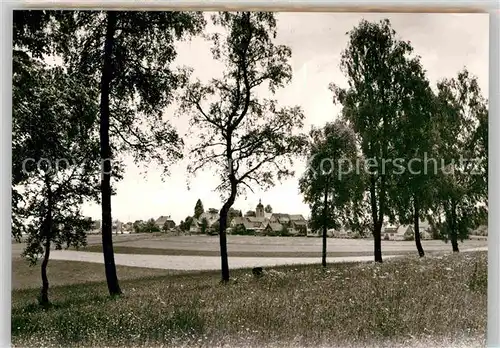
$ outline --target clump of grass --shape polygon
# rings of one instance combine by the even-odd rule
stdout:
[[[459,335],[481,341],[485,337],[486,321],[486,253],[480,252],[421,259],[414,257],[387,261],[383,264],[331,264],[325,271],[318,265],[279,267],[265,270],[263,277],[255,278],[250,270],[236,270],[231,275],[238,281],[219,286],[219,272],[209,272],[153,277],[123,282],[124,295],[116,299],[105,298],[106,288],[104,283],[84,284],[56,287],[51,290],[53,307],[44,311],[35,305],[36,290],[13,291],[12,332],[14,344],[22,346],[32,345],[41,346],[167,346],[216,346],[226,344],[233,346],[346,346],[365,346],[366,342],[404,342],[408,339],[417,340],[437,339]]]
[[[474,269],[471,275],[468,280],[468,286],[470,290],[475,291],[482,292],[485,296],[487,293],[487,272],[483,271],[486,266],[487,265],[481,264],[481,260],[477,260],[474,265]]]

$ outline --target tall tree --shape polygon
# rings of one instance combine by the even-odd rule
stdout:
[[[354,220],[356,204],[363,198],[362,174],[355,171],[355,164],[359,162],[358,151],[355,134],[344,121],[338,120],[332,123],[328,123],[323,129],[313,129],[310,134],[311,140],[308,168],[299,181],[299,188],[304,197],[304,201],[309,204],[311,211],[311,227],[316,230],[322,230],[322,266],[326,268],[327,246],[327,228],[339,228],[347,222]]]
[[[268,204],[267,204],[264,209],[265,212],[268,213],[272,213],[273,211],[272,206]]]
[[[204,212],[203,204],[202,203],[200,199],[198,199],[195,206],[194,211],[194,218],[199,219],[200,217]]]
[[[142,11],[74,11],[73,16],[64,21],[64,29],[60,33],[60,40],[67,42],[64,58],[64,62],[73,69],[83,73],[101,87],[100,128],[102,172],[101,192],[102,206],[102,241],[106,276],[109,293],[114,296],[121,293],[115,266],[112,241],[111,188],[112,161],[116,162],[117,154],[131,153],[137,161],[147,162],[154,160],[164,165],[165,173],[169,173],[166,163],[182,157],[181,148],[182,142],[177,133],[163,117],[163,111],[172,100],[174,92],[185,79],[185,72],[176,72],[169,67],[176,55],[174,42],[188,35],[198,34],[204,26],[204,20],[201,13],[180,12]]]
[[[76,74],[69,74],[61,67],[50,68],[40,62],[18,51],[13,60],[13,175],[16,184],[13,188],[21,198],[13,201],[14,236],[19,240],[23,233],[27,235],[26,247],[23,254],[34,265],[43,254],[41,266],[42,287],[39,300],[42,305],[49,305],[49,284],[47,272],[51,248],[61,249],[63,245],[77,247],[86,243],[86,232],[91,229],[92,221],[82,216],[80,208],[86,199],[98,201],[99,158],[96,121],[98,113],[96,100],[98,90],[88,85],[85,78]]]
[[[226,283],[229,279],[226,230],[227,226],[227,215],[237,196],[242,193],[253,184],[266,188],[274,185],[275,181],[292,174],[290,165],[284,164],[300,151],[305,143],[305,137],[294,134],[294,129],[302,127],[303,113],[299,107],[286,107],[280,108],[275,100],[258,98],[257,89],[267,87],[272,94],[291,80],[292,72],[288,60],[291,55],[290,48],[274,44],[273,40],[276,35],[276,22],[274,14],[269,12],[223,12],[212,17],[213,23],[223,29],[219,32],[209,35],[213,43],[212,51],[214,59],[221,61],[226,65],[221,79],[212,79],[208,85],[204,85],[199,81],[189,84],[182,100],[181,112],[192,114],[191,124],[200,131],[197,135],[199,142],[192,150],[193,164],[187,169],[193,174],[202,168],[214,166],[221,183],[216,189],[220,191],[224,202],[220,212],[220,244],[222,281]]]
[[[457,78],[445,79],[438,83],[439,119],[439,135],[440,133],[439,151],[445,165],[439,177],[437,197],[444,212],[445,219],[443,232],[445,240],[450,240],[454,253],[459,251],[458,241],[467,238],[470,229],[477,227],[486,213],[487,193],[487,156],[486,148],[487,138],[487,133],[485,129],[487,114],[486,100],[482,97],[477,78],[469,73],[466,68],[458,73]]]
[[[400,90],[405,82],[401,80],[402,74],[398,71],[405,61],[405,57],[413,51],[409,43],[398,39],[388,19],[376,23],[371,23],[363,19],[359,25],[348,33],[350,39],[347,47],[341,54],[341,69],[348,79],[348,89],[343,89],[332,84],[330,88],[334,93],[334,102],[343,105],[342,114],[360,138],[363,156],[366,160],[367,170],[369,175],[368,184],[370,203],[370,211],[372,219],[374,244],[374,257],[376,262],[382,262],[381,233],[384,217],[394,217],[387,199],[389,182],[391,181],[393,166],[390,160],[394,148],[393,139],[397,136],[394,132],[398,114]]]
[[[436,112],[436,98],[425,75],[425,71],[421,65],[419,57],[408,58],[400,70],[401,76],[400,102],[396,124],[396,135],[393,140],[395,158],[399,159],[399,168],[395,170],[395,175],[389,188],[389,196],[400,224],[413,224],[415,244],[420,257],[426,256],[421,242],[420,229],[420,221],[422,216],[426,216],[435,198],[435,183],[439,163],[435,162],[439,155],[436,151],[437,129],[434,125],[437,121]]]
[[[145,222],[143,229],[143,232],[150,233],[156,232],[160,232],[161,231],[159,225],[158,227],[154,218],[151,218]]]
[[[60,51],[61,47],[57,44],[57,40],[53,40],[52,32],[49,27],[54,27],[54,23],[55,19],[62,19],[65,15],[64,11],[37,11],[15,10],[13,13],[13,48],[12,52],[13,58],[13,73],[19,79],[23,78],[23,83],[27,86],[33,85],[36,77],[32,76],[29,82],[26,75],[30,68],[39,69],[44,65],[36,65],[36,62],[42,61],[45,55],[49,55],[55,51]],[[18,191],[20,182],[25,178],[20,170],[12,172],[12,216],[13,232],[23,229],[22,222],[18,219],[20,215],[17,211],[18,207],[23,201],[23,195]],[[13,151],[13,164],[20,163],[24,160],[19,151]],[[17,93],[28,93],[28,89],[17,88]],[[15,77],[12,83],[16,83]],[[20,97],[19,94],[13,98]],[[29,57],[33,58],[33,62],[30,58]]]

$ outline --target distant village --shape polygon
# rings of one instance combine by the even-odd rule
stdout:
[[[264,206],[260,200],[255,209],[248,211],[243,215],[241,211],[231,208],[228,214],[228,234],[237,235],[280,236],[320,236],[322,231],[315,231],[311,229],[307,220],[302,214],[274,213],[270,205]],[[173,221],[170,216],[161,216],[155,219],[141,220],[124,223],[115,219],[113,226],[113,233],[118,234],[143,233],[167,233],[175,235],[194,235],[198,234],[217,235],[219,230],[219,210],[211,208],[205,211],[202,206],[201,201],[197,201],[194,216],[189,216],[178,224]],[[414,230],[413,225],[397,225],[385,224],[382,229],[382,239],[387,240],[414,240]],[[328,237],[337,238],[358,238],[371,237],[370,230],[363,234],[342,228],[338,230],[329,229],[327,233]],[[431,226],[425,219],[419,222],[419,231],[422,239],[432,239],[436,238]],[[102,221],[98,220],[93,223],[93,229],[88,233],[100,233]],[[488,235],[486,230],[483,235]],[[479,235],[483,234],[480,230]]]

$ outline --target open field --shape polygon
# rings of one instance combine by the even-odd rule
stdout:
[[[104,268],[102,264],[83,262],[55,260],[50,260],[48,267],[48,273],[49,281],[51,286],[57,286],[71,284],[93,282],[101,282],[105,281]],[[19,258],[12,259],[12,289],[40,288],[41,284],[40,267],[40,263],[34,266],[30,266],[26,261]],[[134,279],[149,276],[167,275],[180,272],[156,269],[133,267],[117,266],[117,271],[121,280]]]
[[[233,270],[234,281],[224,286],[219,284],[219,271],[157,276],[144,274],[147,278],[121,281],[124,295],[115,299],[108,298],[105,283],[77,284],[52,287],[50,294],[55,306],[45,311],[36,306],[37,289],[13,290],[12,331],[15,346],[45,346],[51,344],[64,347],[91,346],[121,346],[166,347],[189,346],[302,347],[324,346],[333,347],[407,347],[416,346],[439,347],[484,347],[486,326],[487,252],[468,252],[443,257],[422,259],[412,256],[387,261],[382,265],[367,263],[330,265],[326,271],[317,265],[268,268],[263,278],[255,279],[249,270]],[[65,277],[68,284],[75,280]]]
[[[216,236],[190,236],[176,237],[145,235],[119,235],[115,243],[115,261],[117,265],[135,267],[182,271],[211,270],[220,270],[220,263],[218,239]],[[231,269],[255,267],[260,266],[269,267],[298,264],[313,264],[319,262],[321,253],[320,238],[256,237],[232,236],[229,240],[229,264]],[[371,240],[328,239],[329,245],[328,261],[333,263],[346,262],[362,262],[371,261],[373,257],[372,244]],[[51,260],[64,260],[102,264],[103,260],[99,239],[94,236],[89,239],[89,245],[79,250],[68,250],[52,251]],[[413,242],[396,241],[383,241],[383,258],[387,259],[399,255],[415,255],[416,251]],[[441,241],[424,241],[424,247],[428,256],[450,251],[450,246]],[[461,244],[461,250],[486,250],[486,241],[474,241],[468,240]],[[19,258],[23,244],[13,244],[13,259]]]
[[[190,236],[174,236],[147,234],[118,234],[113,236],[113,240],[116,253],[125,254],[170,255],[203,256],[219,256],[219,236],[194,235]],[[228,256],[240,257],[319,257],[321,252],[321,238],[309,237],[271,237],[249,236],[228,236]],[[327,238],[329,257],[344,257],[373,255],[373,242],[372,238],[362,239],[347,239]],[[382,241],[382,248],[384,255],[400,255],[416,253],[414,241]],[[422,244],[426,252],[451,251],[451,244],[438,240],[423,240]],[[79,250],[83,251],[101,252],[101,235],[88,235],[88,246]],[[487,246],[487,240],[466,240],[459,245],[462,250]],[[22,251],[24,243],[12,243],[12,250],[13,256],[18,256]]]
[[[179,256],[193,256],[216,257],[220,257],[220,252],[217,250],[192,250],[161,248],[139,247],[118,245],[114,247],[115,253],[120,254],[160,255]],[[321,256],[321,248],[314,252],[286,251],[279,252],[265,251],[254,250],[256,251],[228,251],[229,257],[260,257],[264,258],[268,257],[281,258],[295,258],[299,257],[304,258],[317,258]],[[333,252],[328,252],[328,257],[348,257],[367,256],[373,254],[373,251],[335,251]],[[92,245],[81,249],[81,251],[102,253],[102,247],[99,245]],[[404,255],[413,253],[415,252],[406,250],[404,251],[394,251],[384,252],[384,255]]]
[[[144,234],[138,235],[132,234],[130,235],[114,235],[114,243],[117,253],[122,253],[172,255],[213,256],[219,256],[219,236],[194,235],[190,236],[169,236],[161,235],[157,236]],[[321,251],[321,238],[307,237],[272,237],[250,236],[228,236],[228,252],[230,256],[265,257],[317,257]],[[362,239],[347,239],[327,238],[327,246],[330,256],[360,256],[373,254],[373,242],[372,238]],[[382,249],[385,255],[403,254],[416,252],[415,243],[411,241],[382,241]],[[426,251],[451,251],[451,245],[439,240],[425,240],[421,242]],[[467,249],[487,246],[487,240],[467,240],[460,244],[460,248]],[[89,236],[87,251],[99,251],[101,241],[99,236]]]

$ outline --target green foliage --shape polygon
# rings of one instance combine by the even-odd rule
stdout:
[[[395,163],[394,159],[402,159],[408,161],[415,156],[420,157],[429,147],[425,139],[420,147],[416,145],[430,129],[429,119],[433,111],[432,94],[426,80],[418,58],[412,57],[413,49],[409,42],[398,39],[388,19],[377,22],[362,20],[357,27],[349,32],[349,42],[341,57],[341,68],[348,81],[348,87],[344,89],[331,83],[330,87],[334,95],[334,103],[342,105],[342,116],[352,127],[358,138],[363,156],[366,162],[365,199],[356,207],[364,210],[361,221],[371,216],[375,244],[375,261],[383,261],[380,242],[382,225],[386,217],[395,222],[398,213],[401,220],[408,220],[410,202],[417,192],[422,195],[428,191],[427,178],[420,176],[416,177],[400,176],[401,163]],[[422,201],[425,210],[427,201]],[[433,133],[430,141],[432,145]]]
[[[279,231],[278,235],[282,237],[286,237],[291,235],[287,226],[285,225],[283,225],[283,228]]]
[[[132,155],[136,161],[144,165],[153,162],[158,162],[168,174],[168,163],[182,158],[182,140],[166,118],[162,117],[164,110],[173,100],[175,91],[186,81],[186,72],[172,69],[171,64],[176,57],[175,42],[200,33],[205,24],[202,14],[198,12],[162,11],[124,11],[114,12],[92,11],[66,11],[71,15],[64,18],[61,25],[64,30],[59,31],[59,41],[65,42],[66,50],[63,57],[66,66],[84,75],[96,86],[100,85],[103,66],[103,54],[107,20],[112,14],[116,19],[116,25],[112,29],[111,75],[112,79],[109,104],[110,110],[110,132],[111,142],[114,152]]]
[[[59,37],[61,32],[67,30],[64,24],[71,19],[73,11],[53,10],[15,10],[13,13],[13,51],[29,51],[32,57],[36,59],[43,59],[44,55],[61,54],[65,53],[65,48],[66,42]]]
[[[162,232],[168,232],[170,229],[169,221],[167,220],[162,227]]]
[[[226,240],[227,215],[237,196],[243,194],[254,185],[265,189],[273,186],[277,181],[293,175],[293,158],[303,151],[306,144],[305,137],[297,133],[303,126],[304,115],[300,106],[288,107],[279,107],[276,100],[258,98],[257,89],[267,87],[272,94],[289,83],[292,76],[292,69],[288,62],[291,56],[290,48],[274,43],[277,34],[275,14],[271,12],[222,12],[211,16],[217,31],[205,35],[211,40],[213,58],[223,64],[225,68],[221,77],[212,79],[206,85],[199,80],[187,84],[185,93],[180,99],[180,114],[190,116],[192,129],[196,131],[197,144],[190,151],[192,156],[188,171],[192,176],[202,169],[213,168],[220,184],[215,189],[219,191],[224,202],[220,215],[220,226],[221,249],[227,249]],[[225,282],[229,280],[229,270],[226,251],[222,250],[222,277]]]
[[[197,219],[204,213],[204,210],[203,205],[200,199],[198,199],[195,206],[194,213],[193,217]]]
[[[272,213],[273,211],[272,206],[268,204],[268,205],[265,206],[264,211],[267,213]]]
[[[20,239],[22,232],[27,233],[27,244],[24,255],[35,263],[42,252],[42,246],[52,242],[57,248],[84,245],[87,231],[91,229],[92,222],[81,215],[80,206],[87,200],[98,202],[100,165],[97,138],[96,119],[97,113],[96,92],[80,75],[68,73],[59,67],[49,67],[34,59],[24,52],[16,51],[14,55],[13,84],[13,140],[12,144],[13,158],[13,237]]]
[[[404,224],[413,224],[415,220],[427,214],[432,207],[435,197],[436,187],[435,183],[437,178],[440,163],[435,168],[429,160],[440,158],[436,150],[440,135],[436,131],[435,124],[438,120],[436,98],[425,75],[425,71],[420,62],[420,56],[407,59],[400,72],[405,82],[401,84],[399,95],[401,102],[399,109],[399,116],[395,121],[395,127],[400,136],[394,137],[394,157],[405,161],[403,170],[398,170],[396,175],[394,175],[388,188],[388,195],[394,211],[397,216],[397,223]],[[396,222],[395,217],[391,215],[393,222]]]
[[[273,39],[276,33],[276,23],[273,12],[226,12],[212,16],[215,25],[227,30],[227,34],[211,33],[207,34],[213,44],[212,50],[214,58],[225,64],[226,68],[221,78],[215,78],[207,85],[203,85],[199,80],[188,85],[186,93],[182,99],[182,113],[191,115],[192,125],[201,132],[197,135],[200,140],[192,152],[194,165],[189,166],[189,171],[194,174],[201,168],[215,167],[221,183],[217,188],[225,195],[234,191],[231,185],[238,187],[239,194],[252,183],[265,187],[272,186],[275,180],[291,174],[289,165],[285,166],[283,160],[287,160],[301,148],[303,137],[292,135],[292,131],[302,126],[303,114],[299,107],[279,108],[275,100],[258,100],[254,91],[260,86],[268,85],[271,92],[287,84],[291,77],[291,67],[287,62],[291,54],[289,47],[274,44]]]
[[[160,228],[156,225],[155,220],[156,219],[152,218],[145,223],[143,229],[141,230],[145,233],[149,233],[160,232]]]
[[[210,235],[217,235],[219,233],[220,225],[219,221],[216,221],[207,229],[207,233]]]
[[[144,222],[141,220],[136,220],[133,224],[133,228],[135,233],[142,233],[144,226]]]
[[[440,138],[438,149],[444,161],[444,166],[438,178],[436,188],[437,210],[443,212],[445,225],[441,229],[443,237],[452,241],[455,251],[459,250],[456,244],[457,239],[462,240],[468,238],[469,230],[477,228],[487,215],[487,154],[486,150],[487,134],[485,126],[487,111],[486,101],[482,96],[476,78],[465,69],[458,73],[456,78],[442,80],[438,85],[438,96],[439,118],[437,124],[439,130]]]
[[[356,173],[355,164],[359,161],[355,135],[345,122],[338,120],[333,123],[329,123],[322,129],[313,129],[310,134],[310,149],[308,155],[309,159],[306,171],[299,181],[299,188],[304,197],[304,201],[309,204],[311,211],[311,218],[310,225],[312,229],[319,230],[333,228],[338,228],[347,222],[354,221],[357,215],[356,205],[363,197],[363,190],[362,173]]]
[[[228,223],[229,223],[236,217],[242,217],[242,212],[231,207],[229,210],[228,215]]]
[[[155,220],[153,217],[145,222],[141,220],[135,221],[133,225],[134,231],[136,233],[148,233],[161,232],[161,228],[156,225]]]
[[[233,228],[232,233],[234,235],[255,235],[255,231],[250,229],[246,229],[246,227],[242,224],[238,224]]]
[[[121,293],[112,261],[113,257],[111,230],[111,197],[110,172],[116,174],[108,163],[111,159],[115,165],[119,154],[131,154],[137,162],[148,163],[155,161],[163,167],[164,173],[168,173],[168,163],[182,158],[182,140],[175,130],[163,116],[164,109],[173,101],[173,92],[187,80],[185,71],[174,72],[169,65],[175,58],[175,41],[191,34],[197,34],[203,29],[205,22],[201,13],[166,11],[67,11],[47,11],[36,13],[30,11],[17,13],[14,18],[14,47],[25,46],[39,56],[49,53],[56,54],[62,59],[64,66],[71,74],[78,75],[85,84],[99,90],[101,102],[100,109],[100,154],[103,161],[103,176],[101,185],[103,220],[103,241],[105,245],[106,273],[108,277],[110,294]],[[18,222],[14,220],[12,225],[17,226]],[[32,25],[32,20],[40,20]],[[13,197],[18,201],[18,194]]]
[[[203,218],[200,223],[200,227],[201,231],[202,234],[206,234],[208,231],[208,220],[205,218]]]
[[[193,217],[188,216],[183,222],[182,220],[179,226],[182,232],[183,231],[189,231],[193,223]]]

